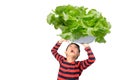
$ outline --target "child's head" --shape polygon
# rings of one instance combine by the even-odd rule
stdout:
[[[74,43],[70,43],[67,47],[66,49],[66,53],[65,51],[67,58],[68,56],[76,59],[79,57],[80,53],[80,46],[78,44]]]

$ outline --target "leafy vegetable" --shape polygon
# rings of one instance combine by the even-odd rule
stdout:
[[[66,5],[62,5],[64,6],[57,6],[55,10],[51,11],[53,12],[51,13],[47,16],[47,23],[51,25],[51,24],[55,26],[54,27],[55,29],[59,29],[61,30],[61,34],[58,35],[65,39],[71,40],[73,41],[79,39],[81,37],[90,36],[88,35],[93,36],[95,37],[95,41],[99,43],[104,43],[107,41],[103,38],[105,38],[106,34],[110,33],[110,30],[111,26],[109,22],[107,22],[106,18],[102,16],[102,14],[96,10],[95,9],[87,10],[89,9],[82,6],[78,7],[79,6]]]

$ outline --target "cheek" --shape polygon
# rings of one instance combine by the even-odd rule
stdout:
[[[66,50],[65,53],[66,54],[70,53],[69,50]]]
[[[70,52],[71,49],[69,49],[71,48],[67,49],[67,52]]]
[[[80,53],[78,53],[78,56],[80,56]]]
[[[78,49],[76,49],[75,52],[78,53],[79,53]]]

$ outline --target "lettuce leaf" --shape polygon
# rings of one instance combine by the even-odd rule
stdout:
[[[47,16],[47,23],[54,26],[55,29],[59,29],[61,30],[61,34],[59,34],[59,36],[65,39],[74,41],[75,40],[79,39],[81,37],[89,36],[93,36],[95,37],[95,41],[99,43],[104,43],[106,42],[105,37],[109,32],[110,34],[110,31],[111,25],[101,13],[94,9],[88,10],[89,9],[82,6],[78,7],[80,6],[64,5],[62,6],[57,6],[55,10],[51,10],[53,11]]]

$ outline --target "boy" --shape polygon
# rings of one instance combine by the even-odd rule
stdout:
[[[79,45],[75,43],[70,43],[66,49],[65,54],[66,54],[66,58],[59,54],[57,51],[62,43],[62,42],[66,42],[66,40],[62,39],[58,41],[52,49],[51,51],[54,56],[57,60],[58,61],[59,61],[60,66],[57,80],[79,80],[79,77],[84,69],[85,69],[93,63],[94,63],[95,59],[94,55],[89,45],[87,44],[81,44],[84,46],[88,56],[88,59],[87,59],[83,61],[74,61],[79,57],[80,53]]]

